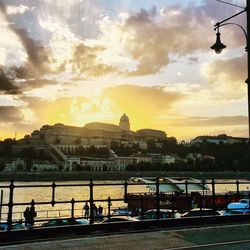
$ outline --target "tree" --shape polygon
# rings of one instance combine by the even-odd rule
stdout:
[[[60,144],[61,142],[60,138],[56,138],[55,140],[55,144]]]
[[[19,163],[17,166],[17,171],[23,171],[23,167],[22,164]]]
[[[5,139],[2,143],[2,156],[6,158],[11,158],[12,156],[12,147],[15,143],[15,141],[13,139],[9,138]]]
[[[26,158],[35,159],[37,157],[35,149],[33,146],[28,146],[30,147],[26,147],[21,150],[20,155],[21,157]]]
[[[147,148],[148,152],[155,153],[159,152],[157,151],[156,142],[154,140],[150,139],[147,141]]]
[[[81,138],[77,138],[74,140],[74,144],[79,145],[82,143],[82,142]]]
[[[33,159],[36,159],[37,157],[36,151],[35,151],[34,147],[30,146],[31,147],[27,147],[23,148],[21,152],[20,151],[20,156],[25,159],[26,165],[27,172],[28,171],[30,171],[32,167],[32,163]]]
[[[93,156],[95,156],[97,151],[96,147],[94,145],[90,146],[90,147],[86,149],[86,155]]]
[[[0,171],[3,171],[5,169],[5,165],[4,162],[0,162]]]

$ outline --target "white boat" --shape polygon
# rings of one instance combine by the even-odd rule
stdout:
[[[186,192],[186,188],[187,188],[187,192],[199,192],[208,191],[210,190],[207,184],[202,183],[201,181],[193,178],[176,178],[162,177],[160,178],[159,179],[159,192],[163,193],[182,192]],[[128,181],[134,182],[138,182],[148,184],[147,186],[152,192],[156,192],[156,178],[148,177],[142,177],[136,178],[138,177],[133,177]]]

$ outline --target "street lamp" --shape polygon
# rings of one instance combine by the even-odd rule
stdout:
[[[247,75],[249,78],[250,72],[250,53],[248,53],[248,46],[250,43],[249,37],[248,35],[250,27],[249,1],[250,0],[246,0],[246,7],[241,11],[221,21],[216,23],[214,26],[214,30],[217,31],[216,36],[216,41],[214,45],[209,48],[213,49],[217,54],[221,53],[224,48],[227,46],[223,44],[220,39],[220,35],[219,28],[226,25],[235,25],[239,27],[243,32],[245,36],[246,40],[246,45],[245,50],[247,53]],[[240,25],[236,23],[226,22],[229,20],[243,13],[246,12],[247,16],[247,29],[245,29]],[[248,130],[249,134],[248,135],[248,142],[250,142],[250,84],[247,78],[246,83],[247,83],[248,111]],[[222,2],[224,1],[219,1]]]
[[[209,48],[213,49],[217,54],[219,54],[223,51],[221,50],[227,47],[222,43],[221,44],[220,37],[221,34],[219,32],[219,27],[216,34],[216,41],[214,45]]]

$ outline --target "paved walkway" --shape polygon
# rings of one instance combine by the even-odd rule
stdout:
[[[123,234],[108,236],[98,236],[77,238],[60,240],[41,241],[34,243],[28,243],[20,245],[0,247],[0,249],[21,250],[40,250],[74,249],[97,250],[141,250],[186,249],[223,249],[227,250],[230,249],[234,250],[239,249],[250,249],[250,224],[244,224],[242,225],[232,225],[209,227],[203,228],[166,230],[142,233],[137,233]]]

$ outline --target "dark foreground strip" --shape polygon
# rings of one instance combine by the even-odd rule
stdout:
[[[79,237],[110,234],[122,233],[139,232],[151,231],[160,230],[170,230],[175,228],[196,227],[206,226],[221,225],[237,223],[250,223],[250,215],[225,216],[209,216],[205,217],[185,218],[176,219],[156,220],[151,220],[135,222],[124,222],[105,224],[81,225],[68,226],[52,227],[44,227],[36,228],[28,230],[22,230],[6,232],[0,232],[0,246],[6,245],[21,244],[28,241],[30,242],[35,241],[41,240],[58,239]]]
[[[250,240],[242,240],[238,241],[228,241],[216,243],[203,244],[197,245],[187,246],[183,247],[171,248],[167,248],[163,250],[180,250],[191,249],[202,248],[206,248],[222,246],[232,245],[246,243],[250,243]]]

